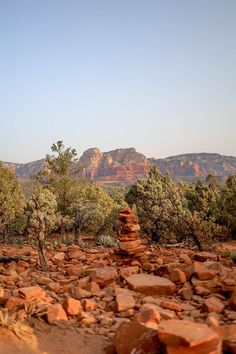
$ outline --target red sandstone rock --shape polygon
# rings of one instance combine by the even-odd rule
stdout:
[[[192,277],[191,282],[192,283],[194,287],[200,286],[201,287],[205,287],[203,288],[210,289],[215,288],[218,284],[219,280],[218,276],[215,276],[214,278],[207,280],[200,280],[195,277]]]
[[[203,269],[205,268],[201,269],[195,272],[194,275],[195,275],[197,279],[202,280],[209,280],[213,278],[216,274],[217,273],[213,270],[209,269]]]
[[[56,304],[48,306],[47,311],[47,319],[49,323],[53,323],[59,321],[67,321],[68,319],[66,313],[63,308],[61,304]]]
[[[176,285],[168,279],[152,275],[142,274],[134,274],[127,278],[126,280],[130,289],[148,295],[164,295],[173,294],[176,290]]]
[[[77,315],[82,311],[82,307],[80,301],[73,298],[66,298],[63,303],[63,307],[67,314],[70,315]]]
[[[160,321],[161,318],[160,313],[158,309],[158,306],[154,304],[144,304],[140,309],[140,311],[135,315],[134,320],[151,328],[158,328],[158,326],[157,326]]]
[[[199,252],[195,254],[194,253],[193,259],[197,261],[204,262],[208,260],[216,261],[217,259],[217,255],[213,253],[207,252]]]
[[[224,352],[229,353],[236,354],[236,324],[231,324],[233,325],[226,325],[215,328],[216,333],[219,335],[223,342],[223,348]]]
[[[125,311],[130,310],[128,309],[133,309],[135,305],[135,301],[134,299],[131,295],[125,294],[119,293],[121,294],[117,294],[116,299],[116,304],[117,310],[118,312]]]
[[[218,298],[214,296],[212,296],[205,300],[203,307],[209,312],[221,313],[224,309],[225,306],[222,301]]]
[[[6,302],[5,306],[8,310],[13,311],[15,311],[19,309],[24,307],[26,300],[21,297],[17,296],[11,296]]]
[[[106,267],[94,269],[90,275],[91,281],[95,282],[96,283],[101,287],[103,287],[113,282],[118,276],[117,270],[113,267],[105,266]]]
[[[169,276],[170,280],[177,284],[184,284],[186,281],[186,276],[184,272],[179,269],[175,268],[176,269],[173,269]]]
[[[117,354],[129,354],[133,353],[152,354],[157,354],[162,353],[159,340],[157,334],[157,332],[142,325],[138,323],[133,321],[134,322],[126,322],[121,324],[117,330],[115,336],[114,341],[116,349]]]
[[[177,312],[181,312],[182,310],[181,305],[175,302],[171,301],[163,300],[162,302],[161,300],[160,306],[165,309],[172,310]]]
[[[236,311],[236,291],[234,291],[231,298],[230,303],[231,308]]]
[[[18,292],[20,296],[27,300],[38,300],[42,299],[46,297],[46,294],[44,290],[38,286],[32,286],[30,287],[26,287],[18,289]]]
[[[128,251],[135,248],[140,246],[141,244],[141,240],[138,239],[138,240],[133,241],[119,242],[119,246],[120,250],[124,251]]]
[[[120,274],[121,278],[125,279],[126,278],[132,275],[133,274],[138,274],[139,272],[139,266],[132,266],[128,267],[125,267],[120,269]]]
[[[214,350],[220,354],[220,351],[218,351],[219,345],[219,338],[213,329],[204,324],[196,323],[190,321],[184,320],[164,320],[160,322],[158,330],[158,335],[162,343],[166,345],[170,353],[175,353],[173,349],[176,349],[176,353],[181,353],[180,349],[189,349],[190,353],[209,353]],[[195,351],[190,352],[190,349],[196,348],[201,345],[203,345],[204,351]],[[214,348],[212,348],[212,343],[214,343]],[[182,353],[188,353],[188,350]]]

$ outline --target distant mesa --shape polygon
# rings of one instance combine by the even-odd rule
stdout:
[[[220,181],[224,181],[228,175],[236,174],[236,157],[210,153],[191,153],[174,156],[161,159],[148,158],[132,147],[130,148],[122,148],[106,152],[102,152],[97,148],[91,148],[85,151],[78,161],[82,169],[81,176],[90,178],[101,183],[110,184],[129,184],[140,178],[147,176],[151,165],[156,165],[161,173],[168,173],[177,181],[193,182],[199,179],[204,180],[208,174],[212,174]],[[4,162],[3,163],[14,171],[20,179],[25,180],[29,179],[31,175],[38,173],[42,168],[45,159],[43,159],[25,164],[21,164]]]

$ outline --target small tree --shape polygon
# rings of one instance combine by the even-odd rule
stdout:
[[[14,173],[0,163],[0,234],[5,238],[8,229],[14,221],[22,215],[24,208],[25,202],[23,194],[20,183],[18,182],[16,177]]]
[[[132,186],[126,195],[126,200],[131,206],[135,204],[141,222],[142,228],[151,238],[155,242],[159,242],[161,237],[168,235],[177,235],[182,233],[179,230],[179,219],[185,217],[186,210],[185,209],[183,197],[174,183],[168,175],[161,175],[155,166],[153,166],[150,171],[148,178],[139,180]]]
[[[55,225],[57,218],[56,210],[57,206],[56,198],[54,194],[47,188],[43,188],[38,185],[35,191],[28,201],[27,207],[27,211],[29,226],[29,232],[37,236],[38,240],[38,247],[40,263],[44,272],[48,269],[44,251],[45,247],[45,237],[51,230]]]
[[[50,146],[53,153],[52,155],[46,155],[43,173],[42,174],[45,179],[44,181],[48,187],[52,190],[56,197],[58,210],[63,216],[67,216],[70,211],[71,204],[75,201],[76,197],[75,190],[77,186],[78,181],[76,177],[79,171],[77,160],[77,155],[76,150],[70,147],[66,148],[64,145],[63,141],[59,141]]]
[[[116,222],[118,210],[127,203],[121,204],[116,203],[114,199],[110,196],[97,184],[93,184],[89,186],[80,190],[80,194],[77,194],[77,199],[72,208],[73,210],[72,214],[73,216],[75,227],[75,241],[78,242],[79,241],[80,233],[81,231],[88,232],[93,232],[97,235],[102,233],[108,231],[112,230],[114,222]]]

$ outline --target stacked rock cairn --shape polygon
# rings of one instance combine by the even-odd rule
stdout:
[[[119,244],[119,248],[117,252],[122,255],[131,256],[137,256],[135,257],[141,256],[145,248],[140,238],[140,227],[138,223],[138,218],[133,212],[131,208],[127,208],[120,211],[118,217],[120,227]]]

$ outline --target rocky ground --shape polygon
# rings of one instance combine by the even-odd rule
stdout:
[[[0,248],[0,254],[6,256],[24,256],[21,260],[0,263],[0,354],[20,353],[51,354],[89,354],[116,353],[120,354],[165,353],[171,354],[186,353],[236,353],[236,264],[225,254],[226,246],[221,245],[213,252],[200,252],[188,249],[175,249],[147,248],[138,260],[131,256],[119,255],[108,249],[101,248],[91,249],[82,249],[78,246],[48,247],[46,255],[49,267],[48,273],[43,273],[40,269],[37,249],[30,246],[2,246]],[[236,250],[236,244],[231,243],[230,248]]]

